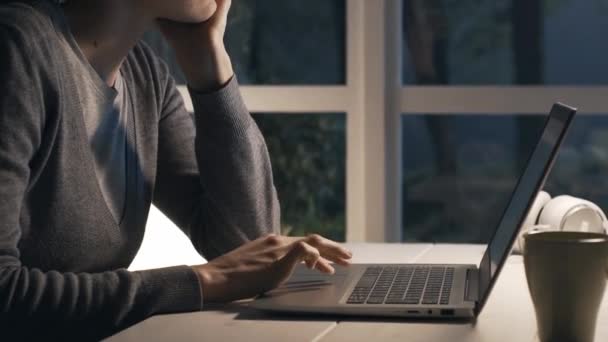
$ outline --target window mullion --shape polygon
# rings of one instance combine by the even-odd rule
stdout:
[[[347,0],[346,38],[347,42],[347,85],[350,96],[350,106],[347,117],[347,130],[346,135],[347,139],[346,178],[346,241],[351,242],[361,242],[366,241],[366,229],[368,221],[367,195],[366,191],[367,187],[366,169],[367,165],[366,156],[366,137],[367,133],[365,119],[365,47],[365,20],[366,0]]]
[[[386,86],[385,97],[386,108],[384,113],[385,119],[386,169],[385,173],[386,195],[387,200],[386,207],[386,231],[385,240],[389,242],[402,242],[402,183],[401,179],[402,157],[400,104],[402,65],[402,12],[402,0],[387,0],[384,20],[385,24],[386,50],[385,61],[385,82]]]
[[[608,103],[604,100],[608,87],[600,86],[575,87],[571,86],[452,86],[448,87],[434,86],[411,86],[402,88],[400,98],[400,113],[430,114],[468,113],[473,114],[515,114],[546,113],[554,102],[561,101],[576,106],[580,106],[579,112],[583,114],[608,112]]]
[[[353,94],[358,97],[353,99],[354,106],[349,117],[349,157],[348,225],[348,240],[379,242],[400,240],[400,194],[399,167],[400,163],[398,115],[394,113],[398,106],[398,97],[400,89],[399,76],[399,31],[400,19],[396,10],[400,7],[400,0],[349,0],[349,47],[348,51],[349,63],[354,63],[349,68],[349,87],[354,89]]]

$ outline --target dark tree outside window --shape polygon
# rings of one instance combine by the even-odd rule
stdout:
[[[407,85],[481,86],[510,85],[534,86],[557,85],[608,85],[608,44],[605,39],[608,34],[608,1],[597,0],[403,0],[404,64],[403,83]],[[409,113],[402,118],[403,142],[403,237],[408,241],[470,242],[485,243],[491,237],[508,199],[540,133],[546,114],[526,115],[468,115],[453,113],[442,115],[425,115],[421,113]],[[608,209],[608,184],[605,180],[608,173],[608,119],[603,115],[578,117],[548,181],[547,190],[553,195],[568,194],[585,197]],[[583,108],[585,103],[571,103]],[[547,102],[547,113],[552,104]]]

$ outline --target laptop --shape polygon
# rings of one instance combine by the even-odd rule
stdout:
[[[309,313],[343,315],[427,318],[475,318],[480,314],[510,253],[521,226],[538,193],[542,188],[555,160],[556,156],[576,113],[576,109],[559,103],[553,106],[540,138],[514,190],[479,266],[454,264],[354,264],[348,267],[337,266],[335,275],[324,275],[300,265],[284,285],[259,297],[248,305],[256,309],[303,314]]]

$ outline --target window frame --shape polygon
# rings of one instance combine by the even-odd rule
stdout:
[[[331,86],[269,86],[251,85],[240,88],[250,112],[293,114],[338,112],[345,113],[347,122],[346,141],[346,240],[350,242],[402,242],[402,216],[400,211],[402,200],[401,115],[466,113],[491,115],[541,113],[548,112],[552,103],[559,101],[581,106],[580,114],[608,113],[608,102],[604,100],[604,94],[608,93],[608,86],[410,86],[402,84],[402,0],[346,0],[346,84]],[[186,86],[179,86],[188,110],[193,110]]]

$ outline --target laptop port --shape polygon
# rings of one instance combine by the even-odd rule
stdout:
[[[455,311],[452,309],[441,309],[440,312],[441,316],[453,316],[455,315]]]

